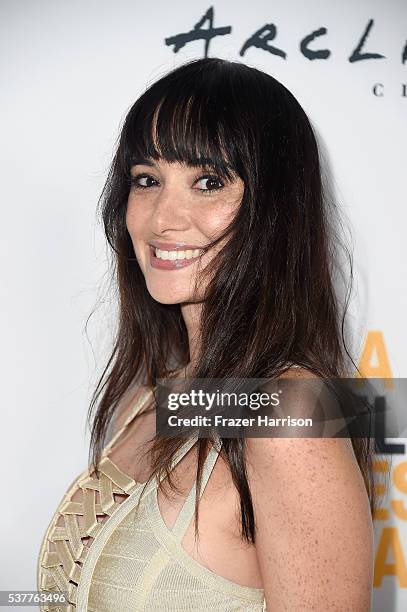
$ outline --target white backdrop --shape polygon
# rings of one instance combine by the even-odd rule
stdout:
[[[407,63],[401,60],[407,37],[407,4],[401,0],[324,2],[315,0],[235,1],[157,1],[148,4],[131,0],[52,0],[0,1],[1,126],[1,313],[3,429],[0,464],[2,489],[0,589],[35,589],[36,562],[41,539],[53,512],[68,485],[86,465],[88,438],[84,423],[90,395],[104,361],[111,335],[111,303],[98,301],[103,294],[106,254],[101,227],[95,224],[95,210],[121,124],[128,109],[146,86],[176,65],[205,54],[202,38],[188,43],[177,52],[165,39],[190,31],[213,6],[213,28],[229,27],[228,33],[211,38],[208,55],[241,61],[270,73],[288,87],[300,101],[317,130],[335,179],[336,193],[352,226],[355,268],[355,293],[352,305],[354,337],[361,354],[365,346],[375,349],[361,360],[371,376],[407,377],[406,314],[407,310],[405,169],[402,165],[406,143]],[[393,455],[393,467],[399,466],[390,499],[382,499],[383,516],[376,520],[377,552],[373,610],[399,612],[407,608],[407,455]],[[326,27],[308,47],[331,51],[327,59],[309,59],[299,50],[304,36]],[[258,34],[257,42],[240,55],[243,45],[267,24],[270,31],[273,23],[277,30],[274,41]],[[371,23],[360,53],[376,53],[385,57],[348,61]],[[274,45],[285,52],[285,58],[270,52],[266,46]],[[95,313],[85,334],[86,317],[96,308]]]

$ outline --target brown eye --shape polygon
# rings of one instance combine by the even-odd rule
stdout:
[[[211,192],[216,191],[222,188],[223,187],[223,183],[222,182],[217,176],[213,175],[207,175],[200,177],[197,182],[203,182],[203,184],[206,184],[206,188],[199,188],[199,191],[204,192]]]
[[[131,186],[137,189],[147,189],[152,185],[148,182],[153,181],[154,183],[155,179],[154,178],[147,174],[139,174],[130,178],[130,182]],[[143,180],[144,184],[140,182]]]

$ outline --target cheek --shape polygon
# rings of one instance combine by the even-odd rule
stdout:
[[[126,226],[129,233],[133,240],[135,240],[142,235],[145,225],[145,221],[143,220],[143,216],[140,210],[136,210],[135,206],[128,205],[126,212]]]
[[[144,269],[145,263],[144,243],[142,241],[146,225],[141,214],[132,207],[128,207],[126,213],[126,217],[125,219],[127,230],[130,236],[136,258],[141,268]]]
[[[232,221],[236,213],[236,205],[231,204],[226,206],[224,203],[222,205],[214,207],[209,211],[201,214],[197,217],[196,221],[202,233],[206,235],[209,238],[213,238],[220,234]]]

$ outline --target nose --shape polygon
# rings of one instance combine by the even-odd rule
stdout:
[[[183,203],[181,194],[177,194],[167,189],[163,189],[157,196],[155,200],[151,215],[151,231],[158,236],[170,231],[183,231],[189,227],[189,221],[186,207]]]

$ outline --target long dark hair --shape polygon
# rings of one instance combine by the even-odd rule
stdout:
[[[126,227],[126,209],[130,186],[130,169],[135,158],[150,158],[194,164],[198,162],[209,163],[221,178],[230,179],[232,170],[244,181],[244,192],[240,207],[230,226],[212,245],[228,235],[228,240],[203,274],[208,280],[202,311],[200,353],[193,374],[196,378],[275,378],[295,363],[321,378],[349,376],[349,367],[357,368],[347,347],[345,318],[350,295],[348,286],[341,304],[334,286],[345,275],[337,263],[342,250],[350,263],[350,287],[352,278],[352,258],[341,237],[339,209],[323,185],[319,150],[314,130],[305,112],[290,91],[270,75],[241,63],[214,58],[189,61],[170,72],[149,87],[136,101],[126,116],[114,158],[99,202],[106,236],[112,250],[112,275],[117,284],[119,317],[114,347],[91,400],[88,418],[92,418],[91,445],[93,469],[97,470],[109,423],[121,398],[134,385],[156,386],[157,378],[166,378],[178,367],[187,365],[190,359],[187,330],[178,305],[159,304],[149,294]],[[242,536],[250,543],[256,541],[252,502],[245,469],[245,444],[243,439],[223,439],[222,452],[240,496]],[[153,468],[150,477],[165,474],[173,487],[169,471],[172,459],[185,440],[181,438],[161,438],[156,435],[151,451]],[[352,442],[373,510],[372,456],[374,451],[371,438],[356,438]],[[208,439],[202,438],[198,441],[197,487],[199,491],[203,463],[208,447]],[[195,507],[196,529],[198,521],[198,499]]]

